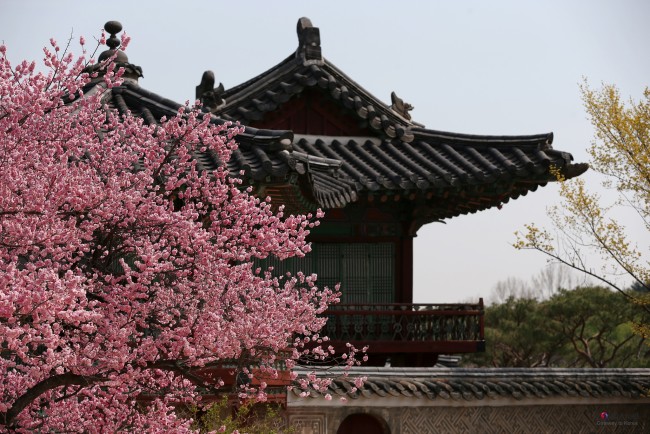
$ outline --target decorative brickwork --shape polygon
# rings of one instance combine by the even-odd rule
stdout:
[[[370,415],[384,426],[382,434],[488,433],[577,433],[610,432],[641,433],[650,432],[650,369],[568,369],[550,368],[522,369],[488,368],[413,368],[367,367],[353,369],[349,375],[368,377],[363,387],[355,389],[350,379],[335,379],[326,392],[311,391],[309,397],[301,398],[294,392],[289,392],[287,404],[291,426],[294,420],[319,421],[308,425],[310,430],[298,430],[300,434],[336,434],[346,417],[357,414]],[[354,434],[378,434],[370,430],[360,428]],[[333,395],[333,400],[323,399],[324,392]]]
[[[622,405],[582,406],[578,405],[562,406],[540,406],[498,407],[464,407],[404,408],[390,414],[397,419],[391,422],[391,434],[471,433],[589,433],[601,431],[604,424],[616,425],[616,432],[643,433],[650,429],[650,405]],[[608,422],[601,418],[601,412],[608,412]]]
[[[297,434],[337,434],[338,428],[345,417],[354,414],[370,414],[387,425],[389,434],[480,433],[485,434],[498,433],[589,433],[605,431],[610,432],[641,433],[650,432],[650,403],[644,404],[563,405],[504,406],[460,407],[396,407],[388,409],[352,408],[342,405],[337,408],[327,408],[321,413],[302,413],[300,409],[290,409],[289,424],[295,429]],[[357,434],[378,434],[372,433],[358,432]],[[606,419],[600,414],[607,413]]]
[[[294,429],[296,434],[326,434],[326,420],[324,414],[313,414],[306,413],[302,414],[289,414],[289,426]]]

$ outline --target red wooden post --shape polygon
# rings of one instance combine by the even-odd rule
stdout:
[[[484,304],[482,296],[479,300],[480,320],[479,318],[480,332],[480,340],[484,341]]]

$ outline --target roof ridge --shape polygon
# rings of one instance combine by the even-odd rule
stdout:
[[[409,129],[417,124],[408,119],[357,83],[327,59],[321,63],[304,65],[298,58],[290,56],[276,66],[233,88],[225,91],[220,96],[225,99],[225,104],[216,109],[215,114],[241,122],[260,120],[264,113],[271,112],[290,99],[302,93],[305,88],[320,88],[323,92],[343,106],[359,119],[366,121],[371,129],[381,132],[383,136],[409,142],[414,138]]]
[[[473,376],[522,376],[531,377],[543,375],[572,377],[570,378],[600,376],[608,378],[612,376],[628,376],[632,375],[650,378],[650,368],[558,368],[554,367],[516,368],[492,368],[430,367],[373,367],[363,366],[345,370],[350,377],[371,375],[384,378],[388,377],[403,378],[424,376],[431,377],[461,377],[465,378]],[[338,371],[337,369],[333,369],[322,375],[335,375]],[[311,372],[308,368],[296,370],[300,374]],[[339,371],[343,372],[342,367]]]
[[[231,95],[240,91],[240,89],[244,88],[248,86],[252,83],[259,80],[259,78],[270,74],[281,68],[283,66],[288,63],[295,62],[295,56],[293,53],[279,63],[271,67],[265,71],[241,83],[225,90],[221,97],[226,98]]]
[[[474,134],[460,133],[436,130],[418,127],[414,127],[410,129],[417,137],[438,138],[448,141],[473,143],[472,144],[488,142],[492,146],[500,144],[498,143],[509,144],[516,143],[520,145],[536,145],[534,146],[544,145],[549,146],[545,149],[552,149],[552,144],[554,137],[553,132],[528,135],[492,135]]]

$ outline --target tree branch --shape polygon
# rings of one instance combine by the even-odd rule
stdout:
[[[49,377],[39,382],[30,388],[16,400],[6,412],[0,414],[0,421],[7,427],[11,427],[16,417],[27,407],[42,394],[57,387],[64,386],[75,385],[86,386],[106,379],[102,377],[90,376],[86,376],[70,373],[66,373]]]

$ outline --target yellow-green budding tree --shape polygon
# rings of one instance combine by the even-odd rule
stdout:
[[[648,246],[638,242],[638,235],[632,235],[620,219],[611,216],[622,207],[626,209],[626,216],[631,215],[641,220],[637,224],[645,234],[650,234],[650,89],[646,88],[640,100],[622,101],[618,88],[613,85],[605,85],[595,91],[585,81],[580,87],[584,104],[595,131],[595,138],[588,150],[591,158],[590,167],[603,177],[603,187],[616,192],[616,199],[606,205],[599,194],[589,190],[583,179],[564,180],[559,171],[554,172],[560,182],[561,205],[548,209],[554,228],[552,232],[532,224],[526,225],[525,232],[518,232],[515,247],[522,249],[534,249],[548,255],[551,260],[566,264],[607,284],[650,313],[650,266]],[[587,259],[590,252],[597,252],[606,265],[595,268]],[[644,337],[650,337],[650,328],[646,322],[634,324],[636,331]],[[636,288],[641,291],[629,291],[620,283],[622,274]]]

